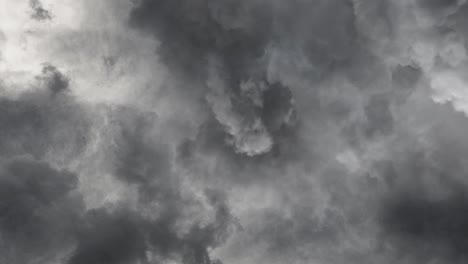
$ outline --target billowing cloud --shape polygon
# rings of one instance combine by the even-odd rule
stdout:
[[[0,263],[131,264],[174,263],[196,264],[305,263],[329,264],[352,263],[466,263],[467,238],[467,183],[467,78],[463,75],[467,68],[467,4],[465,0],[442,1],[300,0],[285,2],[273,0],[192,0],[16,1],[0,0],[0,215]]]

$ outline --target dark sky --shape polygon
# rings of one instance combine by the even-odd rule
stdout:
[[[468,262],[468,83],[467,77],[468,5],[465,0],[132,0],[0,0],[0,263],[19,264],[365,264],[459,264]]]

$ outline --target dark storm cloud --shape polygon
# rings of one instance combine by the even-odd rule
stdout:
[[[57,169],[47,160],[71,162],[83,152],[88,142],[91,121],[87,111],[67,93],[68,87],[68,78],[52,65],[45,65],[41,75],[36,77],[32,89],[13,97],[0,97],[0,160],[1,164],[0,175],[0,238],[1,261],[8,263],[43,263],[66,258],[66,252],[73,248],[75,228],[79,225],[85,207],[78,190],[78,178],[73,172]]]
[[[261,243],[267,241],[267,251],[270,258],[284,260],[293,257],[298,260],[307,260],[310,255],[318,253],[328,247],[338,246],[340,242],[340,237],[345,230],[344,221],[339,215],[333,212],[327,212],[323,218],[319,219],[311,214],[312,209],[302,205],[298,205],[298,208],[294,208],[291,216],[285,216],[284,212],[278,211],[262,212],[262,214],[257,216],[251,216],[258,222],[259,226],[255,226],[255,237],[253,243]],[[315,245],[307,252],[303,252],[300,248],[306,248],[311,245]],[[330,251],[329,259],[338,258],[340,256],[332,256],[334,252]],[[255,217],[260,217],[260,219],[255,219]]]
[[[335,65],[347,61],[353,54],[357,47],[358,37],[355,26],[355,19],[353,3],[351,1],[333,0],[331,1],[294,1],[289,4],[284,3],[278,4],[276,11],[279,13],[275,18],[279,20],[275,25],[275,29],[279,28],[278,39],[276,41],[292,48],[297,45],[304,53],[313,66],[320,75],[327,75]],[[335,15],[330,16],[331,12]]]
[[[176,150],[176,157],[177,165],[200,177],[215,181],[220,180],[235,184],[255,184],[280,178],[286,175],[287,165],[296,164],[300,165],[301,157],[309,155],[313,155],[307,147],[300,144],[300,139],[295,130],[286,127],[276,132],[276,141],[274,147],[267,153],[251,156],[233,152],[231,146],[226,143],[225,131],[221,125],[214,120],[203,124],[199,129],[199,131],[194,139],[187,139],[178,146]],[[208,170],[205,163],[207,158],[212,159],[216,161],[216,165],[213,171]],[[311,165],[315,162],[311,160]]]
[[[155,36],[158,41],[158,54],[165,65],[175,72],[174,76],[196,82],[202,87],[199,96],[205,97],[212,114],[200,127],[197,135],[179,146],[177,154],[178,162],[196,174],[206,173],[202,160],[208,157],[216,161],[216,177],[249,184],[260,182],[277,181],[283,184],[295,178],[285,168],[291,164],[310,169],[307,174],[326,174],[321,169],[323,158],[332,167],[333,175],[314,175],[329,199],[326,206],[333,208],[320,222],[312,210],[299,202],[286,205],[288,213],[261,208],[250,222],[252,241],[248,241],[248,245],[265,243],[270,258],[294,255],[306,263],[313,254],[323,263],[372,262],[375,247],[350,248],[343,246],[354,230],[366,230],[364,223],[372,223],[396,236],[397,240],[387,239],[397,255],[404,253],[405,236],[389,226],[398,220],[412,222],[397,213],[406,200],[395,190],[390,191],[397,202],[382,205],[386,221],[375,220],[374,203],[365,199],[373,196],[379,202],[382,194],[375,194],[373,188],[381,190],[402,180],[395,189],[408,185],[418,191],[417,168],[412,168],[412,163],[402,163],[396,171],[380,172],[382,178],[369,176],[370,172],[353,172],[366,179],[352,184],[356,176],[328,160],[335,158],[327,148],[309,145],[327,137],[325,133],[336,133],[344,137],[344,145],[357,153],[356,164],[364,156],[372,144],[384,144],[400,132],[403,120],[401,110],[423,82],[427,81],[423,67],[414,61],[388,62],[384,53],[394,49],[392,39],[398,36],[399,24],[389,1],[296,1],[284,3],[273,1],[148,1],[140,1],[131,12],[130,22],[132,26]],[[297,69],[308,74],[288,73],[289,69],[272,67],[272,54],[297,62],[296,55],[307,61]],[[444,238],[435,231],[433,235],[419,238],[453,246],[453,242]],[[430,214],[435,220],[429,223],[435,230],[443,228],[439,208]],[[282,196],[290,190],[278,183],[276,195]],[[454,222],[447,222],[451,226],[463,221],[465,216],[453,215]],[[441,4],[416,2],[429,10]],[[321,135],[304,125],[308,124],[312,127],[324,127]],[[328,80],[344,76],[346,85]],[[418,212],[427,205],[414,205],[409,211]],[[419,166],[431,170],[430,162],[426,161]],[[297,255],[301,247],[310,254]],[[454,4],[441,3],[448,10]],[[325,90],[335,88],[337,95]],[[312,188],[312,184],[303,182],[304,186]],[[416,218],[417,226],[424,218]],[[354,188],[365,194],[355,194]],[[462,251],[455,248],[455,255]],[[300,191],[294,199],[303,195]]]
[[[467,241],[466,236],[468,231],[466,210],[468,185],[466,179],[467,167],[465,166],[468,149],[461,131],[465,130],[467,126],[466,117],[447,106],[436,106],[437,112],[433,112],[433,119],[435,124],[427,138],[431,142],[429,146],[411,143],[406,146],[400,145],[392,147],[401,149],[390,156],[391,160],[385,162],[385,166],[380,166],[377,171],[381,174],[384,187],[383,198],[378,210],[378,222],[382,230],[380,237],[383,247],[380,253],[384,254],[390,252],[395,258],[406,259],[412,263],[424,263],[432,261],[439,261],[453,263],[462,263],[466,262]]]
[[[112,124],[111,131],[116,134],[117,145],[109,147],[107,152],[112,163],[112,173],[125,184],[138,186],[139,199],[137,208],[130,208],[125,205],[115,205],[117,209],[103,207],[86,211],[77,189],[77,177],[70,172],[57,170],[46,163],[37,161],[33,158],[10,158],[20,154],[31,154],[41,159],[62,144],[74,144],[74,132],[79,138],[85,135],[79,126],[82,119],[73,122],[74,115],[68,110],[79,111],[74,114],[84,115],[77,103],[72,101],[68,94],[54,90],[54,72],[41,80],[47,85],[37,92],[24,94],[16,99],[3,99],[2,132],[2,144],[10,148],[2,149],[3,161],[0,173],[0,225],[2,260],[16,264],[34,260],[38,263],[49,263],[54,259],[60,259],[70,264],[115,263],[151,263],[158,261],[174,260],[189,264],[220,263],[210,257],[209,249],[219,246],[233,230],[235,223],[223,192],[206,189],[196,200],[194,195],[188,197],[179,178],[173,173],[169,148],[157,142],[152,134],[157,118],[152,114],[131,108],[111,107],[106,109]],[[202,222],[195,217],[186,214],[191,211],[197,212],[198,218],[212,214],[209,219]],[[57,131],[64,130],[67,137],[57,139]],[[71,153],[71,159],[79,157],[80,151]],[[83,150],[88,142],[84,141],[79,145]],[[149,212],[147,208],[159,208],[154,212]],[[59,156],[62,150],[57,150]]]
[[[132,186],[136,186],[138,191],[138,208],[127,208],[124,204],[115,210],[102,208],[87,212],[84,229],[79,231],[78,246],[70,260],[71,264],[108,262],[113,263],[134,263],[138,261],[148,262],[171,260],[189,264],[207,263],[205,264],[218,263],[210,257],[208,250],[219,246],[236,227],[235,222],[223,192],[210,189],[202,190],[202,200],[184,188],[182,184],[183,178],[176,174],[169,142],[160,142],[158,135],[154,133],[159,125],[157,116],[153,113],[145,112],[129,107],[111,107],[108,114],[116,144],[108,149],[112,165],[111,171],[119,181]],[[202,223],[194,216],[187,215],[191,210],[201,217],[205,214],[211,215],[210,220]],[[148,211],[151,207],[155,211]]]
[[[437,34],[439,34],[439,39],[433,41],[435,42],[440,41],[440,39],[446,38],[451,35],[456,35],[456,37],[462,39],[466,43],[468,40],[466,37],[468,32],[468,22],[467,18],[468,10],[468,6],[464,0],[449,0],[445,1],[437,0],[432,0],[430,1],[417,1],[417,3],[424,13],[429,15],[434,21],[434,27],[431,29]]]
[[[173,72],[174,76],[181,76],[206,88],[198,96],[208,98],[208,104],[217,122],[221,124],[225,131],[225,143],[233,148],[234,152],[252,157],[270,152],[282,139],[278,128],[286,126],[294,127],[293,117],[295,110],[293,96],[290,88],[283,84],[277,73],[268,71],[270,60],[269,50],[276,50],[281,53],[291,52],[305,55],[312,66],[311,72],[318,76],[326,73],[334,64],[344,62],[350,57],[355,46],[354,18],[352,5],[345,1],[321,1],[317,2],[295,1],[287,5],[270,1],[212,1],[199,0],[195,1],[140,1],[131,12],[130,21],[131,25],[155,36],[158,41],[158,53],[161,59]],[[330,11],[337,12],[335,16],[327,15]]]
[[[176,206],[179,193],[179,183],[177,176],[173,175],[172,168],[171,151],[168,144],[159,141],[158,136],[154,133],[158,125],[158,121],[157,117],[154,113],[142,112],[135,109],[124,107],[111,110],[110,117],[112,121],[112,130],[116,132],[116,141],[118,145],[112,149],[113,157],[113,164],[112,169],[116,178],[126,183],[137,185],[140,191],[140,199],[147,201],[151,201],[155,199],[159,199],[164,202]]]
[[[204,57],[209,53],[214,53],[220,56],[225,63],[229,73],[234,80],[249,77],[242,74],[252,74],[256,66],[255,62],[264,55],[268,44],[298,45],[306,50],[312,61],[320,64],[322,59],[327,60],[326,64],[334,60],[338,60],[348,57],[352,48],[355,31],[353,27],[353,5],[347,1],[294,1],[287,4],[277,3],[273,1],[210,1],[205,0],[189,1],[154,1],[150,0],[139,2],[132,12],[130,22],[135,27],[141,28],[154,35],[161,41],[159,51],[163,57],[165,62],[178,67],[193,64],[198,66],[192,70],[202,70],[206,62]],[[332,11],[336,12],[335,16],[327,15]]]
[[[342,111],[348,111],[344,114],[346,124],[342,132],[349,144],[359,148],[363,145],[367,144],[369,140],[377,140],[383,136],[391,136],[398,123],[397,117],[395,113],[400,108],[405,105],[408,99],[417,91],[417,87],[424,78],[421,68],[416,65],[398,64],[388,69],[378,58],[363,56],[354,62],[359,65],[364,63],[363,69],[350,69],[347,73],[351,80],[362,90],[361,95],[365,98],[362,103],[349,106]],[[358,110],[363,112],[363,118],[349,119],[349,112]],[[326,111],[334,111],[333,107],[332,109]]]
[[[392,81],[396,91],[400,91],[401,90],[406,91],[410,90],[415,86],[422,75],[421,69],[419,67],[412,65],[397,65],[393,71],[392,72]]]
[[[77,187],[77,178],[73,173],[54,169],[49,164],[26,157],[16,157],[2,161],[0,171],[0,232],[1,236],[0,243],[0,260],[7,263],[30,263],[30,261],[37,261],[41,262],[60,257],[64,250],[68,250],[73,241],[70,235],[82,210],[82,205],[79,195],[73,194],[73,190]]]
[[[173,259],[190,264],[219,263],[209,257],[208,250],[222,243],[232,228],[234,223],[223,194],[209,189],[205,193],[207,200],[214,211],[213,220],[202,225],[195,223],[186,231],[181,232],[177,226],[180,220],[184,220],[183,211],[189,207],[182,200],[169,202],[166,197],[161,197],[158,201],[163,207],[163,213],[155,218],[149,218],[134,210],[122,208],[110,211],[104,208],[85,211],[79,194],[74,191],[77,186],[77,177],[72,173],[51,168],[48,164],[25,157],[19,157],[2,162],[0,174],[0,233],[2,237],[0,244],[1,260],[10,263],[27,263],[34,260],[44,264],[53,259],[67,259],[70,264],[114,263],[146,263],[150,261]]]
[[[200,263],[204,264],[219,263],[219,261],[210,259],[208,249],[212,249],[217,247],[224,242],[231,231],[236,228],[234,220],[228,207],[223,194],[217,191],[207,190],[205,194],[210,205],[214,210],[214,216],[208,224],[203,226],[197,225],[192,226],[181,235],[177,233],[177,229],[175,225],[182,212],[180,208],[169,208],[158,221],[151,223],[147,230],[149,237],[149,246],[158,254],[165,259],[177,259],[183,263],[192,264]]]
[[[78,231],[78,245],[68,263],[73,264],[98,263],[152,263],[156,261],[162,261],[173,260],[188,264],[210,264],[219,262],[211,259],[208,252],[208,248],[214,248],[224,241],[226,236],[232,225],[232,218],[225,202],[219,195],[208,191],[206,196],[216,212],[213,221],[204,226],[192,225],[188,231],[181,232],[177,227],[178,221],[183,220],[182,210],[185,206],[177,202],[172,203],[164,199],[158,200],[164,208],[162,213],[157,219],[150,219],[131,209],[118,209],[112,212],[101,209],[88,211],[82,229]]]
[[[419,4],[425,9],[429,10],[433,12],[445,12],[450,8],[457,8],[462,2],[463,1],[455,0],[436,0],[422,1],[420,0],[416,2]]]
[[[158,142],[152,140],[150,136],[151,130],[155,128],[157,117],[154,113],[141,113],[135,109],[127,108],[116,109],[112,115],[113,121],[115,125],[115,130],[119,132],[118,135],[119,146],[116,155],[117,157],[115,166],[116,172],[116,176],[131,183],[144,184],[161,177],[166,178],[170,172],[170,161],[167,148],[162,145],[153,145]]]
[[[68,35],[65,47],[73,47],[70,57],[63,47],[55,59],[65,66],[77,55],[86,67],[61,67],[45,64],[26,92],[0,99],[0,263],[130,264],[169,263],[206,264],[233,263],[465,263],[468,232],[466,158],[468,153],[466,116],[453,110],[447,98],[437,98],[433,79],[446,73],[454,78],[440,81],[449,96],[463,102],[464,92],[451,90],[452,86],[465,87],[463,78],[455,85],[449,83],[466,69],[466,1],[291,0],[140,0],[126,6],[123,1],[104,1],[97,6],[92,0],[80,3],[79,21],[58,21],[60,37],[48,35],[54,41]],[[34,20],[50,20],[53,16],[38,0],[30,0]],[[160,77],[156,62],[164,64],[168,77],[160,90],[153,82]],[[94,103],[94,88],[113,87],[103,93],[106,103]],[[90,73],[86,58],[90,53],[97,58],[98,71]],[[157,50],[155,58],[145,57],[134,48],[145,48]],[[44,24],[27,37],[28,43],[41,37]],[[82,38],[96,40],[102,49],[92,46],[81,47]],[[127,17],[132,28],[153,38],[149,40],[127,30]],[[144,70],[125,71],[134,66],[135,61],[143,61]],[[128,95],[120,96],[121,86],[130,86]],[[444,107],[432,102],[437,99],[448,103]],[[79,87],[79,93],[73,90],[77,84],[97,87]],[[125,6],[129,17],[116,9]],[[122,75],[116,83],[111,73]],[[139,89],[140,83],[148,84],[148,89]]]
[[[397,237],[396,245],[411,248],[411,251],[407,252],[401,247],[400,254],[408,257],[414,252],[418,261],[429,261],[432,259],[446,259],[455,263],[464,263],[467,259],[466,253],[468,245],[467,235],[468,233],[468,224],[467,226],[468,215],[466,211],[468,204],[466,197],[466,193],[440,200],[435,200],[428,198],[424,198],[412,195],[403,194],[394,201],[390,202],[383,217],[383,222],[386,228],[386,234],[391,238],[392,235]]]
[[[102,210],[92,210],[87,213],[83,228],[78,233],[78,245],[76,249],[68,262],[70,264],[97,264],[101,263],[128,264],[134,263],[138,260],[142,261],[146,259],[146,245],[144,235],[140,229],[141,223],[131,214],[112,214]]]
[[[297,164],[298,168],[309,168],[311,172],[327,154],[320,148],[306,144],[303,138],[323,138],[311,131],[301,131],[304,127],[301,119],[306,119],[314,126],[322,126],[327,123],[342,122],[354,127],[359,146],[393,133],[395,123],[392,108],[408,97],[420,77],[417,66],[399,66],[392,72],[383,61],[370,50],[355,28],[355,12],[359,8],[377,9],[386,16],[385,5],[368,7],[369,3],[362,3],[358,7],[347,1],[295,1],[284,3],[269,1],[141,1],[131,13],[131,25],[155,36],[159,43],[157,49],[162,62],[178,77],[198,82],[202,88],[199,97],[206,97],[211,114],[206,122],[201,125],[195,138],[187,140],[177,148],[177,163],[196,175],[213,173],[217,178],[206,178],[250,185],[260,182],[270,186],[271,182],[278,181],[279,185],[274,187],[280,197],[290,192],[302,198],[302,192],[295,192],[280,184],[297,179],[287,171],[288,165]],[[312,256],[324,262],[339,263],[364,261],[364,256],[372,250],[360,252],[356,249],[341,249],[352,228],[363,227],[358,224],[366,221],[365,209],[355,210],[362,213],[361,217],[343,208],[356,208],[354,195],[338,175],[348,176],[346,171],[336,170],[335,175],[323,176],[324,183],[332,177],[338,178],[323,189],[330,192],[332,210],[320,217],[313,213],[314,208],[303,205],[307,200],[285,205],[288,216],[283,210],[260,209],[247,220],[250,240],[242,240],[247,246],[237,245],[247,252],[255,251],[260,243],[268,249],[265,258],[285,262],[292,258],[306,263]],[[318,94],[327,94],[320,82],[338,72],[344,72],[360,90],[364,104],[336,100],[327,105]],[[291,74],[303,86],[293,87],[286,74],[288,69],[271,67],[273,51],[286,59],[294,56],[305,58],[307,64],[297,70],[305,72],[304,76]],[[216,161],[215,172],[207,172],[203,162],[207,157]],[[351,111],[363,111],[363,119],[347,121]],[[306,104],[307,112],[297,112],[296,99]],[[389,33],[392,29],[387,17],[380,22]],[[194,89],[199,86],[183,86],[178,89]],[[312,188],[311,183],[303,182],[304,189]],[[330,114],[332,107],[338,110]],[[305,98],[294,98],[299,94]],[[394,92],[391,87],[399,86]]]
[[[52,19],[52,15],[50,11],[44,8],[42,4],[39,0],[30,0],[29,3],[30,6],[33,12],[31,15],[32,18],[38,20],[48,20]]]
[[[141,1],[131,13],[131,24],[136,27],[140,27],[154,35],[161,41],[160,53],[166,63],[184,72],[193,73],[203,73],[206,69],[206,56],[210,53],[218,53],[228,65],[229,69],[233,71],[233,81],[237,81],[241,76],[243,71],[248,71],[252,63],[261,56],[270,36],[272,19],[270,5],[263,6],[259,1],[248,2],[226,1],[213,2],[201,0],[195,1]]]
[[[390,133],[393,128],[393,117],[390,108],[389,99],[387,95],[381,94],[371,96],[369,101],[365,107],[365,111],[367,119],[367,125],[365,129],[366,135],[370,137],[375,134],[379,133],[382,134],[386,134]]]
[[[16,98],[0,98],[0,136],[1,155],[31,154],[41,159],[49,151],[56,151],[61,153],[65,156],[71,155],[75,155],[83,150],[88,139],[90,126],[90,119],[84,107],[79,104],[69,95],[62,93],[68,90],[68,79],[53,66],[45,64],[42,74],[37,77],[37,90],[24,92]],[[61,145],[62,147],[56,148]]]

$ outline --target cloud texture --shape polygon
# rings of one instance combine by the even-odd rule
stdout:
[[[401,1],[347,0],[142,0],[20,1],[0,0],[0,203],[0,262],[15,264],[142,264],[171,263],[195,264],[306,263],[322,264],[361,263],[466,263],[468,259],[468,177],[468,95],[467,64],[468,3],[464,0],[405,0]]]

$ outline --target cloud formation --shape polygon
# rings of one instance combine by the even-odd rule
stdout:
[[[6,11],[0,9],[0,263],[129,264],[176,263],[192,264],[307,263],[329,264],[352,263],[465,263],[467,246],[467,186],[466,171],[468,115],[465,71],[467,67],[467,3],[463,0],[444,1],[300,0],[285,2],[273,0],[198,0],[0,1]]]

